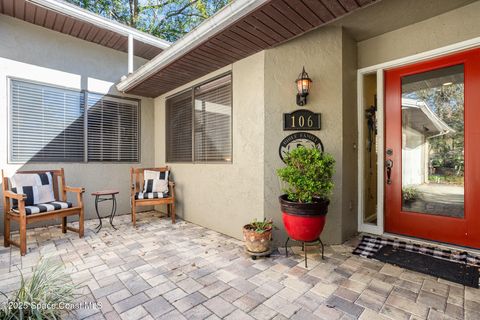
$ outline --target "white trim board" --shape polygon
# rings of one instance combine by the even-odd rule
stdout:
[[[384,173],[383,169],[384,155],[384,115],[383,70],[363,72],[358,72],[357,77],[357,110],[358,114],[357,118],[358,142],[358,166],[357,164],[358,175],[358,231],[381,235],[383,234],[384,220],[383,207],[384,209],[384,191],[383,187]],[[365,192],[364,187],[364,170],[363,166],[365,160],[364,156],[365,142],[364,132],[363,79],[364,75],[376,73],[376,80],[377,86],[376,90],[377,98],[377,111],[376,115],[377,123],[377,146],[378,150],[377,159],[377,224],[367,223],[364,222],[364,198]]]
[[[434,58],[444,55],[446,55],[460,51],[469,49],[474,48],[480,46],[480,36],[475,38],[471,39],[435,49],[423,52],[409,56],[385,62],[375,65],[359,69],[358,72],[363,74],[370,73],[374,72],[382,68],[382,70],[400,66]]]
[[[385,147],[384,138],[385,127],[384,118],[384,70],[421,61],[427,60],[480,46],[480,37],[476,37],[468,40],[401,58],[359,69],[357,72],[357,109],[358,163],[357,167],[358,173],[358,208],[357,212],[358,224],[358,231],[368,233],[379,235],[384,235],[384,164]],[[364,213],[363,207],[364,203],[364,187],[363,189],[364,177],[363,163],[364,161],[363,152],[365,145],[363,127],[364,123],[363,88],[363,75],[376,73],[377,77],[377,112],[376,116],[377,120],[378,165],[377,178],[377,224],[364,223],[363,217]]]

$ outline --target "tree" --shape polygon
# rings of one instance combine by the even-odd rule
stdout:
[[[203,21],[218,11],[232,0],[66,0],[69,2],[100,15],[117,21],[163,39],[173,42],[194,28]]]

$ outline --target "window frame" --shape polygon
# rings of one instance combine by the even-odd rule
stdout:
[[[166,163],[191,164],[229,164],[234,164],[234,147],[233,143],[234,115],[233,78],[233,74],[231,71],[227,71],[216,76],[200,82],[187,88],[165,97],[164,103],[165,109],[165,134],[164,138],[165,144],[164,151]],[[230,97],[231,103],[230,108],[231,112],[230,131],[230,144],[231,148],[230,153],[231,161],[223,160],[195,160],[195,89],[201,86],[217,80],[230,75]],[[167,122],[168,120],[168,113],[167,108],[168,100],[186,93],[191,92],[191,99],[192,103],[191,107],[192,111],[192,157],[191,161],[170,161],[167,157],[168,140],[167,142],[168,128]]]
[[[141,150],[141,139],[142,121],[141,116],[142,112],[141,99],[126,97],[110,94],[106,94],[95,91],[90,91],[83,89],[74,88],[25,78],[8,76],[7,79],[7,87],[6,98],[8,104],[7,108],[7,114],[6,118],[7,124],[6,128],[7,132],[6,137],[7,143],[6,164],[13,164],[40,163],[66,163],[70,164],[91,163],[120,164],[136,164],[141,163],[142,154]],[[54,161],[47,160],[47,161],[30,160],[26,161],[18,161],[12,160],[13,137],[12,110],[13,104],[12,85],[12,81],[17,81],[31,84],[76,92],[83,94],[84,112],[84,145],[84,157],[83,161],[68,161],[64,160]],[[88,94],[94,94],[117,99],[124,100],[134,101],[137,103],[138,113],[138,120],[137,124],[138,136],[138,161],[134,162],[130,161],[89,161],[88,156]]]

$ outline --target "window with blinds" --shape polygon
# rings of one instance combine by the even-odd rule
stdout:
[[[167,162],[192,162],[192,148],[193,144],[192,127],[192,118],[193,114],[192,107],[192,95],[191,91],[187,91],[168,100],[166,106],[166,117],[167,121],[166,126],[166,146],[167,144],[166,156]]]
[[[11,111],[10,118],[11,122],[10,153],[11,161],[16,162],[35,161],[39,162],[44,161],[84,161],[84,97],[82,92],[74,91],[21,81],[11,80]]]
[[[231,133],[231,118],[232,114],[231,99],[231,77],[227,76],[213,81],[195,88],[194,92],[195,96],[195,129],[195,161],[231,161],[232,140]]]
[[[93,161],[116,162],[139,162],[139,134],[140,112],[139,101],[76,91],[18,80],[11,80],[10,145],[10,162],[76,162]]]
[[[166,148],[167,162],[232,162],[232,108],[231,75],[227,75],[196,87],[192,88],[181,94],[167,100],[166,105]]]
[[[87,116],[88,148],[88,161],[115,162],[139,162],[139,106],[137,101],[128,100],[88,93],[87,98],[87,107],[88,112]]]

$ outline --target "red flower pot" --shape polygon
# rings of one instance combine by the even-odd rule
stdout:
[[[328,200],[318,199],[314,199],[314,202],[309,204],[289,201],[287,195],[283,195],[279,198],[281,206],[283,221],[286,230],[289,237],[294,240],[306,242],[310,242],[318,240],[325,225],[329,202]]]

